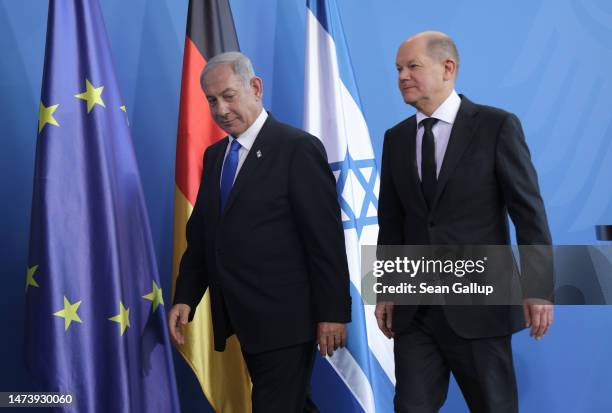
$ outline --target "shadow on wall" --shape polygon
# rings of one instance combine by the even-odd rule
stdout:
[[[2,141],[0,168],[0,187],[2,191],[2,212],[0,216],[0,271],[4,293],[0,301],[1,329],[13,338],[1,341],[0,356],[3,374],[0,374],[0,391],[25,391],[34,389],[24,369],[23,344],[24,326],[23,312],[29,237],[29,227],[39,103],[45,42],[47,7],[24,7],[18,2],[0,2],[0,49],[2,53],[2,62],[0,66],[0,134]]]

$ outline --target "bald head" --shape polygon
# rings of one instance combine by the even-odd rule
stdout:
[[[455,61],[457,70],[458,70],[460,62],[459,54],[455,42],[445,33],[437,31],[425,31],[417,34],[406,40],[403,44],[410,42],[423,42],[426,51],[429,56],[436,61],[440,62],[450,58]]]
[[[413,106],[430,117],[435,110],[453,92],[459,61],[459,57],[454,41],[447,35],[440,32],[429,31],[416,34],[401,44],[397,54],[396,65],[398,72],[399,87],[405,102]]]

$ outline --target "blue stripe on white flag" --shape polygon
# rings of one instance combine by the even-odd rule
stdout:
[[[334,0],[307,0],[307,6],[321,25],[330,36],[335,44],[336,50],[336,57],[338,64],[341,80],[359,107],[361,107],[361,103],[353,71],[342,24],[338,10]]]

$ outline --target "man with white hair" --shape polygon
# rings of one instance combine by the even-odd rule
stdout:
[[[223,351],[227,337],[236,333],[253,383],[252,398],[253,412],[303,412],[317,344],[322,355],[330,355],[347,341],[345,325],[351,318],[349,276],[335,179],[329,167],[323,145],[316,137],[277,121],[262,108],[263,83],[254,73],[249,59],[237,51],[216,55],[207,64],[201,76],[201,83],[214,120],[228,135],[205,151],[202,180],[194,210],[187,225],[188,247],[182,258],[176,285],[174,304],[169,314],[170,335],[180,346],[184,341],[182,326],[191,320],[206,289],[210,290],[215,347],[217,351]]]

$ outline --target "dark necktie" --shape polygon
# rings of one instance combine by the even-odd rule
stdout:
[[[238,165],[239,157],[239,152],[241,145],[235,138],[231,144],[230,150],[224,162],[221,179],[220,190],[221,194],[220,201],[220,211],[223,212],[227,201],[231,192]]]
[[[421,174],[422,189],[428,206],[431,209],[436,191],[437,182],[435,152],[435,146],[434,135],[432,129],[434,125],[438,120],[434,118],[427,118],[420,121],[424,128],[424,131],[422,143]]]

